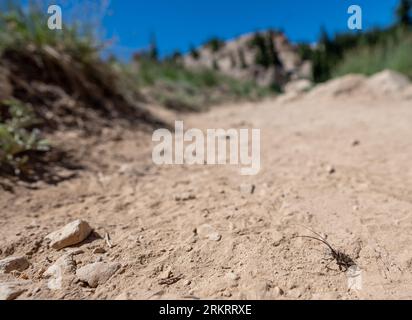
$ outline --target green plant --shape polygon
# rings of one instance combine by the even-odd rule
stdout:
[[[25,11],[17,5],[10,4],[6,10],[0,12],[0,52],[7,48],[19,49],[25,47],[29,44],[34,45],[38,48],[42,48],[48,46],[55,48],[60,51],[64,51],[74,57],[86,61],[96,57],[98,53],[105,45],[95,39],[91,30],[81,28],[79,24],[65,25],[62,30],[57,32],[46,27],[48,17],[40,7],[31,2]]]
[[[334,76],[339,76],[350,73],[358,73],[370,75],[385,69],[391,69],[405,74],[412,78],[412,59],[410,58],[412,55],[412,34],[401,32],[396,37],[392,37],[380,42],[373,46],[362,46],[346,52],[341,62],[337,65],[332,74]],[[397,38],[402,39],[400,42]]]
[[[195,111],[200,111],[212,104],[217,104],[227,100],[242,98],[250,99],[259,98],[274,92],[269,88],[262,88],[250,81],[243,81],[232,78],[221,73],[217,70],[211,69],[188,69],[181,64],[169,59],[162,61],[156,61],[140,56],[136,61],[136,67],[134,68],[128,65],[119,65],[120,68],[130,81],[136,84],[145,91],[149,91],[151,96],[158,102],[166,107],[178,110]]]
[[[16,100],[6,100],[1,103],[0,124],[0,162],[2,170],[11,168],[17,174],[19,174],[24,165],[30,160],[29,152],[43,152],[49,150],[49,145],[47,141],[42,139],[39,130],[33,127],[39,123],[34,114],[33,110],[29,107]]]

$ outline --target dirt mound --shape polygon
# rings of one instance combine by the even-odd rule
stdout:
[[[340,97],[347,98],[352,98],[354,93],[360,97],[362,96],[372,98],[376,98],[386,96],[400,95],[403,97],[407,98],[412,95],[411,84],[410,80],[405,76],[397,72],[390,70],[385,70],[367,78],[366,76],[357,74],[349,74],[329,81],[319,85],[309,92],[305,97],[318,100],[321,99],[327,99]]]
[[[14,98],[32,106],[38,118],[42,120],[44,128],[54,130],[69,127],[73,127],[90,131],[99,131],[115,119],[126,125],[152,125],[161,123],[142,107],[142,96],[136,91],[122,89],[120,76],[106,64],[99,59],[86,60],[48,46],[38,47],[29,45],[23,48],[5,50],[2,54],[0,68],[6,72],[1,72],[0,84],[3,98]]]
[[[367,85],[368,89],[376,93],[392,94],[396,94],[401,92],[412,83],[410,81],[406,76],[392,70],[385,70],[370,77],[367,81]]]
[[[309,92],[307,96],[308,98],[319,99],[323,99],[332,98],[340,96],[347,96],[356,91],[360,89],[364,85],[367,80],[365,76],[361,75],[354,74],[350,74],[342,77],[331,80],[323,84],[319,85]]]

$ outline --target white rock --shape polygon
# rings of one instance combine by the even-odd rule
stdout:
[[[122,266],[118,263],[114,263],[94,262],[96,263],[89,264],[77,270],[76,274],[78,278],[82,281],[86,283],[91,287],[94,288],[104,283]]]
[[[46,236],[46,239],[50,240],[50,246],[55,249],[59,250],[60,249],[80,243],[88,237],[92,230],[88,223],[85,221],[78,219],[68,224],[62,228],[54,232],[53,232]]]
[[[283,234],[281,232],[274,230],[273,230],[271,234],[274,247],[275,246],[279,246],[283,240],[284,238]]]
[[[200,237],[208,239],[214,241],[219,241],[221,238],[221,236],[211,225],[207,224],[203,224],[196,229],[197,233]]]
[[[250,184],[244,183],[240,185],[240,191],[241,193],[246,195],[253,194],[256,188],[254,184]]]
[[[294,92],[299,93],[307,91],[312,87],[312,83],[310,80],[304,79],[298,79],[300,80],[295,80],[290,82],[285,85],[284,91],[287,93],[292,93],[290,92],[296,93]]]
[[[2,260],[0,260],[0,273],[9,273],[15,270],[19,271],[23,271],[27,269],[29,267],[29,263],[27,259],[24,257],[21,256],[17,257],[9,257]]]
[[[43,277],[50,278],[48,282],[48,288],[51,290],[58,290],[62,289],[64,280],[69,275],[74,273],[76,269],[76,264],[73,258],[73,254],[66,254],[61,257],[43,273]]]
[[[8,282],[0,283],[0,300],[13,300],[15,299],[23,293],[27,289],[24,287],[24,283],[15,281],[11,281],[13,282]]]
[[[280,287],[276,286],[272,291],[274,296],[276,297],[280,296],[284,294],[284,292]]]
[[[236,281],[240,279],[240,276],[232,271],[228,273],[227,272],[226,277],[230,280]]]

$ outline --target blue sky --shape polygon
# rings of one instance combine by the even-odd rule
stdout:
[[[104,14],[103,25],[105,37],[114,41],[110,51],[123,58],[127,58],[134,52],[148,45],[151,33],[156,36],[159,49],[162,56],[172,53],[176,50],[187,51],[190,45],[197,46],[215,35],[226,40],[247,32],[271,28],[282,29],[293,42],[303,41],[311,43],[317,41],[322,25],[331,34],[341,31],[347,31],[348,7],[353,4],[361,5],[363,12],[363,24],[365,29],[377,26],[386,26],[394,22],[394,11],[400,0],[56,0],[41,0],[45,4],[54,2],[63,5],[63,19],[68,14],[66,8],[77,7],[71,14],[77,19],[89,21],[97,17],[99,21]],[[96,13],[98,7],[97,3],[107,2],[108,6],[101,12]]]
[[[321,26],[325,27],[330,34],[340,31],[347,31],[347,8],[352,4],[357,4],[361,6],[363,11],[363,24],[365,29],[376,26],[386,26],[394,21],[394,11],[399,1],[394,0],[257,0],[154,0],[111,0],[108,13],[104,21],[104,26],[107,37],[115,38],[116,42],[112,50],[119,55],[125,57],[131,54],[135,49],[144,47],[148,44],[151,34],[155,34],[161,55],[171,54],[174,50],[186,51],[191,44],[199,45],[212,36],[216,36],[226,39],[234,37],[243,33],[268,28],[282,29],[292,41],[314,42],[318,37]]]

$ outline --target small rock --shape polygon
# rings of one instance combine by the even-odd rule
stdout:
[[[24,257],[18,256],[20,257],[9,257],[2,260],[0,260],[0,273],[9,273],[13,271],[20,271],[20,272],[25,270],[29,267],[29,263],[27,259]]]
[[[276,286],[277,287],[273,288],[273,294],[276,296],[280,296],[284,294],[284,292],[280,287]]]
[[[240,279],[240,276],[232,271],[228,273],[227,272],[226,277],[230,280],[236,281]]]
[[[229,290],[226,290],[220,294],[224,297],[227,297],[228,298],[232,296],[232,294]]]
[[[351,145],[354,147],[360,145],[360,141],[358,140],[353,140]]]
[[[20,296],[27,289],[24,287],[24,283],[20,282],[12,281],[14,282],[10,282],[0,283],[0,300],[13,300]]]
[[[279,246],[284,238],[282,233],[278,231],[274,230],[271,235],[272,235],[272,241],[274,242],[272,242],[274,246]]]
[[[240,190],[242,194],[252,194],[254,193],[256,188],[254,184],[241,184],[240,186]]]
[[[159,275],[160,280],[161,279],[168,279],[172,277],[172,273],[171,269],[168,269],[164,271]]]
[[[72,254],[66,254],[61,257],[43,273],[43,277],[50,278],[48,282],[48,288],[51,290],[60,290],[63,286],[63,282],[70,281],[72,277],[68,276],[75,273],[76,268],[76,264],[74,260]]]
[[[50,246],[55,249],[59,250],[60,249],[80,243],[88,237],[92,230],[87,222],[79,219],[72,222],[60,229],[47,235],[46,239],[50,240]]]
[[[326,167],[326,169],[327,173],[329,174],[333,174],[337,171],[336,170],[333,166],[329,165]]]
[[[106,250],[104,248],[98,247],[94,249],[93,252],[95,254],[102,254],[106,253]]]
[[[195,230],[200,237],[208,239],[212,241],[218,241],[221,239],[221,235],[210,225],[208,224],[204,224],[200,226]]]
[[[91,287],[94,288],[99,285],[103,284],[110,279],[110,277],[122,266],[118,263],[114,263],[94,262],[96,263],[89,264],[77,270],[76,274],[78,278],[82,281],[86,283]]]
[[[175,201],[179,202],[183,201],[187,201],[194,200],[196,199],[196,195],[189,193],[185,193],[181,195],[177,195],[174,197]]]

